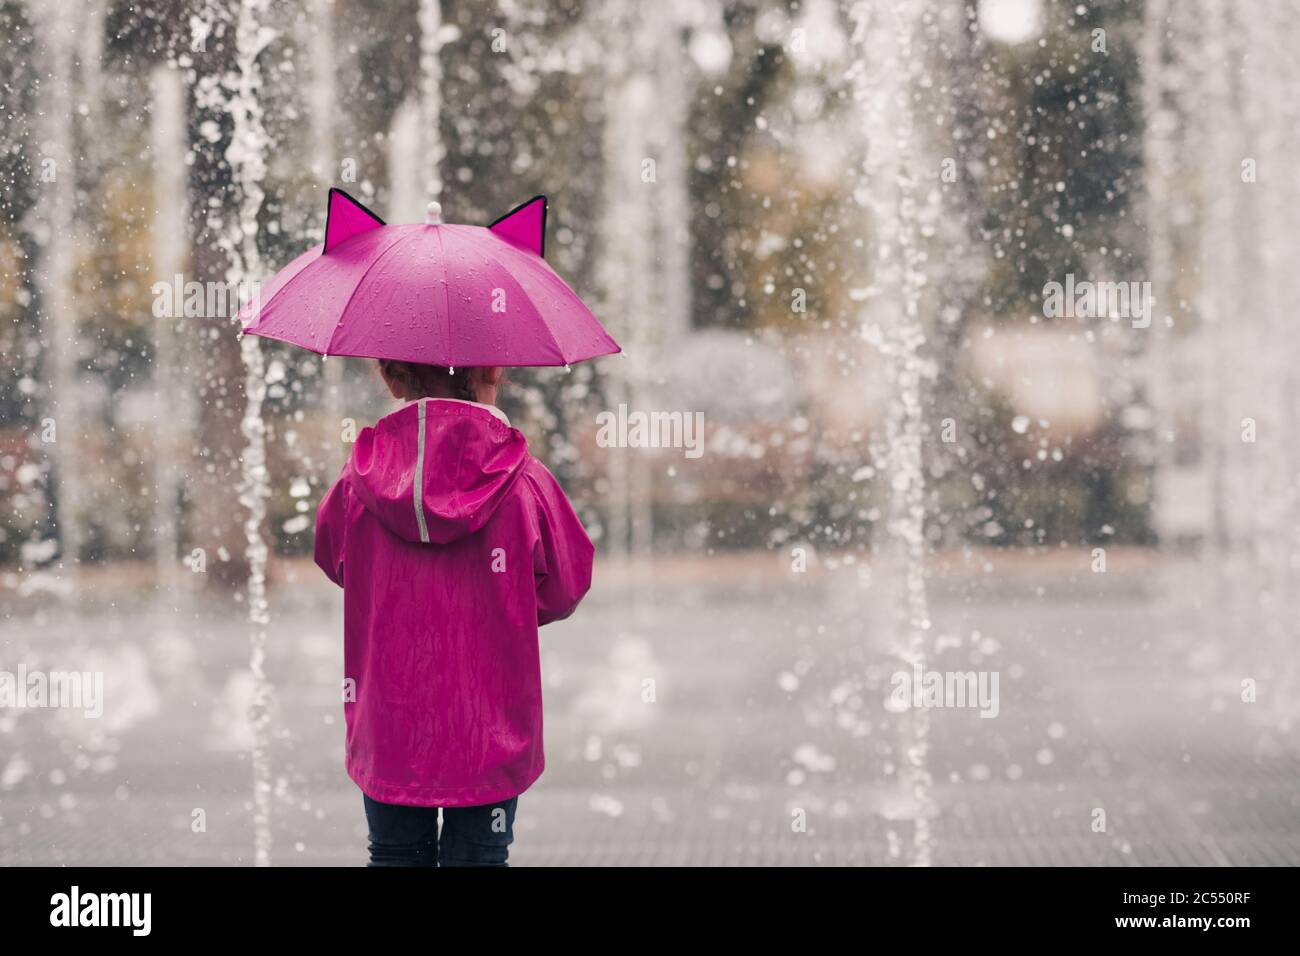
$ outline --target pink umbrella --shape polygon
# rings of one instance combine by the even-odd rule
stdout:
[[[431,202],[425,224],[389,225],[342,190],[330,189],[325,242],[303,253],[263,285],[258,296],[239,310],[245,333],[284,341],[322,354],[393,359],[451,367],[565,365],[621,350],[594,315],[543,259],[547,199],[542,195],[529,200],[486,227],[442,223],[440,205]]]

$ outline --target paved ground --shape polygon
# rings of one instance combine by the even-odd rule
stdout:
[[[896,776],[915,718],[887,709],[891,673],[888,575],[854,566],[819,565],[799,576],[770,556],[657,566],[635,595],[611,569],[577,617],[543,631],[548,770],[520,802],[515,864],[905,864],[912,861],[915,818],[926,817],[935,864],[1300,864],[1300,734],[1269,695],[1278,653],[1254,628],[1200,596],[1215,593],[1192,564],[1160,564],[1140,555],[1093,576],[1086,555],[1065,555],[1048,562],[983,556],[948,561],[932,580],[932,667],[999,672],[999,716],[955,709],[930,711],[928,766],[934,782],[927,801],[913,799]],[[104,670],[108,709],[98,722],[65,712],[0,710],[0,863],[247,864],[252,849],[249,769],[245,755],[246,637],[237,608],[200,601],[186,613],[163,615],[119,585],[112,607],[99,598],[79,617],[21,602],[0,625],[0,670],[31,666]],[[276,690],[274,860],[281,864],[360,864],[365,853],[360,796],[342,771],[337,598],[306,568],[280,567],[269,667]],[[1240,681],[1260,675],[1260,703],[1241,703]],[[195,809],[205,812],[206,832],[191,832]],[[655,681],[655,702],[642,702],[644,680]],[[1106,832],[1092,831],[1101,810]]]

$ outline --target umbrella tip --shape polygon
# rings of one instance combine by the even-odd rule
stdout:
[[[426,208],[426,215],[425,224],[430,225],[441,224],[442,220],[442,208],[440,203],[436,201],[431,201]]]

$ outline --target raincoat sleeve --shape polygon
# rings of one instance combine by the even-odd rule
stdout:
[[[593,567],[594,547],[567,497],[553,476],[539,465],[533,486],[537,494],[539,538],[534,549],[534,564],[537,595],[537,614],[539,626],[565,618],[572,614],[590,587]]]
[[[334,583],[342,587],[344,582],[343,573],[344,546],[346,535],[346,507],[349,490],[342,475],[326,493],[318,508],[314,550],[315,562]]]

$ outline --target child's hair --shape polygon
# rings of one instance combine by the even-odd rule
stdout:
[[[470,375],[471,369],[467,368],[458,369],[453,373],[451,369],[444,367],[396,360],[380,359],[379,366],[385,377],[399,385],[405,393],[407,399],[431,397],[450,397],[477,402],[477,392]]]

